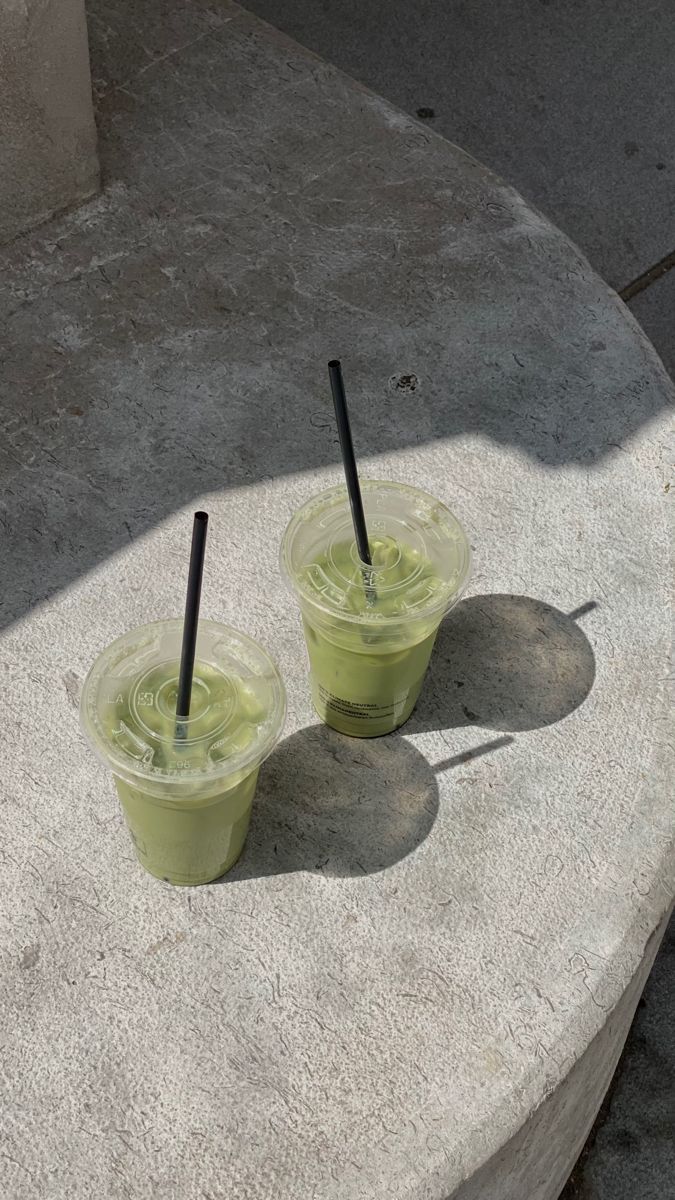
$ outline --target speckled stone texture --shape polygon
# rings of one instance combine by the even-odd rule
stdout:
[[[58,212],[91,196],[98,189],[99,179],[88,54],[86,23],[83,0],[5,0],[0,7],[0,243],[4,243]]]
[[[673,389],[638,325],[571,244],[477,163],[233,6],[143,7],[149,35],[136,37],[136,7],[100,2],[91,26],[106,191],[98,200],[5,253],[2,274],[5,321],[2,549],[6,580],[0,658],[6,683],[2,935],[3,1090],[2,1192],[10,1197],[248,1200],[467,1200],[480,1179],[482,1200],[553,1200],[590,1125],[593,1105],[569,1106],[569,1087],[602,1090],[673,897],[672,730],[668,723],[671,578],[667,444]],[[257,636],[277,658],[290,690],[287,736],[262,771],[249,842],[239,866],[221,884],[178,891],[145,875],[134,861],[111,782],[79,734],[76,703],[82,678],[100,647],[133,624],[181,611],[192,508],[212,513],[202,611]],[[402,734],[364,744],[320,728],[310,708],[300,623],[277,572],[278,539],[297,504],[340,477],[324,362],[342,356],[364,474],[420,483],[452,506],[470,531],[477,560],[471,595],[443,627],[421,704]],[[559,1102],[570,1120],[547,1179],[539,1179],[548,1107]],[[129,74],[119,66],[125,43],[139,50]],[[529,1172],[507,1152],[527,1143]]]
[[[578,0],[501,0],[497,3],[472,3],[460,0],[249,0],[247,7],[408,112],[421,112],[434,130],[465,148],[505,178],[581,245],[597,271],[619,290],[675,247],[673,127],[675,116],[672,82],[675,30],[671,0],[652,0],[648,8],[631,0],[606,0],[580,5]]]

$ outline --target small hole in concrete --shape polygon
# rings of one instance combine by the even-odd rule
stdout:
[[[406,392],[415,392],[419,386],[419,380],[415,373],[407,373],[399,376],[392,376],[389,382],[392,390]]]

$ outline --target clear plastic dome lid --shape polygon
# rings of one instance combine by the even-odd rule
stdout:
[[[93,665],[84,683],[81,705],[81,722],[97,753],[113,771],[141,788],[146,784],[168,788],[202,784],[209,790],[212,784],[256,767],[272,751],[283,726],[286,708],[285,692],[277,668],[263,649],[250,638],[222,624],[202,619],[199,625],[189,717],[176,725],[176,702],[183,623],[181,619],[160,621],[129,631],[106,648]]]
[[[391,623],[424,618],[449,610],[460,599],[468,583],[471,559],[469,543],[460,523],[443,503],[417,488],[398,483],[363,480],[361,486],[372,559],[372,569],[361,562],[356,545],[347,490],[342,486],[318,494],[297,511],[288,526],[282,543],[281,564],[301,602],[347,621],[375,623]]]

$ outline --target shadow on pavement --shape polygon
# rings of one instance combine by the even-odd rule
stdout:
[[[480,165],[401,115],[387,117],[378,101],[245,14],[201,23],[200,5],[107,3],[89,27],[99,109],[99,145],[107,184],[100,199],[3,249],[0,317],[6,324],[3,351],[0,533],[5,576],[0,620],[11,621],[206,492],[246,488],[260,481],[337,464],[338,454],[324,364],[337,351],[345,357],[356,442],[361,456],[376,456],[452,438],[467,455],[467,436],[482,445],[513,448],[537,471],[579,464],[585,469],[612,454],[671,402],[671,392],[656,359],[629,316],[571,245]],[[160,54],[149,64],[145,38]]]
[[[438,788],[433,768],[413,745],[394,733],[384,738],[359,740],[345,737],[321,724],[303,729],[282,742],[262,770],[246,846],[240,862],[221,882],[298,871],[320,871],[330,876],[357,876],[381,871],[410,854],[429,834],[438,813]]]
[[[440,629],[430,671],[418,706],[402,733],[477,725],[507,733],[431,766],[411,742],[397,733],[373,740],[344,737],[322,724],[304,728],[282,742],[262,770],[246,848],[239,864],[225,878],[223,882],[299,870],[320,871],[336,877],[380,872],[409,854],[429,835],[438,811],[437,774],[509,745],[514,733],[553,724],[582,704],[592,686],[596,666],[589,642],[571,617],[535,599],[513,595],[483,595],[466,599]]]
[[[595,659],[590,643],[574,618],[589,612],[597,605],[592,601],[570,615],[536,599],[521,595],[475,595],[461,602],[440,627],[432,658],[429,673],[415,712],[405,729],[409,732],[474,725],[510,734],[553,725],[580,706],[591,690],[595,675]],[[508,739],[501,738],[487,748],[508,744]]]

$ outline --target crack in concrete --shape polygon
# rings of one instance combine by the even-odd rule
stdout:
[[[634,297],[645,290],[675,266],[675,249],[617,293],[626,304]]]

